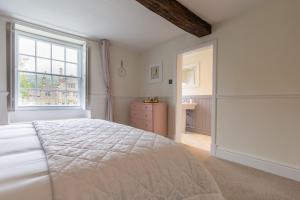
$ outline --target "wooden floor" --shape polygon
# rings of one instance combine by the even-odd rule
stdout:
[[[190,146],[184,146],[195,155],[204,165],[212,175],[215,179],[226,200],[300,200],[300,182],[298,182],[281,177],[244,166],[223,160],[215,158],[210,156],[208,152],[200,150]]]

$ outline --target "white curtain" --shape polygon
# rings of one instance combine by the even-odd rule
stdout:
[[[110,70],[109,53],[109,41],[107,40],[101,40],[100,43],[101,58],[102,64],[103,78],[106,90],[106,108],[105,119],[112,122],[113,118],[112,97],[111,84]]]

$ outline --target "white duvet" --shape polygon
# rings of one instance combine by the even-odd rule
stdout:
[[[221,194],[213,179],[203,166],[188,152],[183,148],[170,140],[152,133],[127,126],[100,120],[80,119],[74,120],[48,121],[38,121],[33,123],[47,158],[51,181],[53,200],[178,200],[219,200],[223,199]]]

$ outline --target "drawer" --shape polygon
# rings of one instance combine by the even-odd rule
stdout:
[[[147,120],[152,120],[152,111],[148,111],[136,110],[131,110],[130,113],[130,117],[135,118],[137,118]]]
[[[152,121],[146,120],[142,123],[141,129],[148,131],[152,131],[151,132],[153,131],[153,126]]]
[[[145,120],[137,118],[135,118],[131,117],[130,121],[131,125],[132,126],[136,128],[142,129],[148,131],[153,131],[153,125],[151,120]]]
[[[152,111],[152,104],[140,103],[133,103],[130,105],[130,109],[133,110],[137,110],[148,111]]]
[[[147,111],[152,111],[152,106],[153,108],[152,104],[146,104],[142,105],[142,110]]]
[[[130,124],[133,128],[134,127],[138,128],[139,122],[138,123],[139,120],[135,118],[130,117],[132,118],[130,120]]]

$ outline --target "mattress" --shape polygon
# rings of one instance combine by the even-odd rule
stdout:
[[[52,200],[52,195],[47,163],[45,156],[35,131],[31,123],[26,124],[19,124],[3,126],[0,126],[0,200]]]

